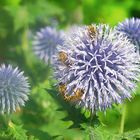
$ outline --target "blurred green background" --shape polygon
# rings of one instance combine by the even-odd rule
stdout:
[[[49,26],[56,26],[57,28],[64,29],[74,24],[108,23],[113,27],[126,18],[133,17],[140,17],[140,0],[65,0],[0,0],[0,63],[12,64],[14,66],[19,66],[20,69],[25,71],[25,75],[28,76],[31,84],[31,89],[30,98],[26,105],[22,110],[11,115],[12,124],[8,126],[4,125],[4,116],[1,116],[0,121],[0,140],[27,140],[25,139],[34,140],[85,140],[92,139],[92,136],[97,139],[101,140],[110,139],[130,139],[140,139],[140,108],[139,110],[140,102],[140,87],[137,88],[136,94],[130,103],[128,100],[125,105],[126,110],[125,114],[124,131],[126,133],[118,135],[120,130],[120,125],[122,117],[122,112],[123,108],[122,105],[115,106],[111,109],[108,109],[106,113],[100,112],[97,113],[97,117],[90,123],[90,113],[86,110],[79,109],[63,101],[58,95],[57,91],[53,87],[55,80],[51,78],[52,72],[51,66],[47,65],[35,56],[32,50],[32,40],[35,33],[37,31],[42,27]]]

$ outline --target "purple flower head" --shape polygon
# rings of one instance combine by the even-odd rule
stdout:
[[[55,69],[55,75],[59,83],[59,89],[60,93],[64,98],[65,100],[73,102],[79,105],[92,110],[93,111],[100,110],[104,110],[109,107],[114,103],[120,103],[126,98],[131,99],[131,93],[135,88],[136,85],[134,81],[136,81],[138,76],[139,70],[137,62],[137,55],[135,52],[133,44],[128,41],[128,39],[121,34],[117,35],[116,30],[112,30],[108,25],[91,25],[89,26],[79,27],[74,29],[72,33],[66,39],[63,46],[59,46],[59,53],[55,57],[54,63]]]
[[[0,68],[0,112],[3,113],[8,113],[8,114],[14,111],[17,111],[15,110],[20,108],[19,107],[24,105],[26,100],[28,99],[29,88],[29,84],[26,77],[24,77],[23,72],[19,72],[18,68],[13,69],[11,65],[5,66],[3,63]]]
[[[116,28],[117,30],[125,34],[125,36],[127,36],[130,41],[136,46],[136,52],[137,50],[140,54],[140,19],[138,18],[129,18],[131,19],[127,19],[121,23],[120,22]]]
[[[34,38],[33,45],[34,47],[34,51],[37,56],[39,56],[39,58],[43,60],[47,63],[48,63],[48,60],[52,61],[52,57],[57,51],[57,45],[62,45],[64,38],[63,40],[64,36],[64,33],[62,31],[58,31],[54,28],[50,27],[45,27],[47,28],[43,28],[38,32],[37,32],[35,37]]]

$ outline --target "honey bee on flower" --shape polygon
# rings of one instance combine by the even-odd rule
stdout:
[[[76,91],[72,91],[74,92],[74,95],[68,95],[67,92],[67,88],[66,84],[62,83],[60,83],[58,87],[58,89],[61,95],[64,99],[65,100],[70,102],[74,102],[80,100],[83,94],[84,94],[84,90],[82,89],[77,89]]]
[[[87,26],[87,28],[90,38],[94,40],[94,39],[97,35],[97,33],[96,26],[92,25],[88,25],[90,26]]]

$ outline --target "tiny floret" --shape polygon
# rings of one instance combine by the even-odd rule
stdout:
[[[27,101],[28,99],[29,87],[30,87],[28,82],[28,78],[26,77],[24,77],[23,72],[21,72],[18,68],[14,68],[10,65],[7,66],[3,64],[0,68],[0,111],[3,115],[3,113],[8,113],[8,114],[13,112],[20,108],[20,106],[24,106],[26,100]]]
[[[126,20],[118,24],[118,26],[116,28],[117,30],[123,33],[124,33],[125,36],[129,38],[128,39],[136,46],[136,51],[140,53],[140,19],[138,18],[129,18],[131,19],[126,19]]]
[[[65,100],[81,106],[87,108],[91,109],[93,111],[102,110],[106,110],[106,108],[111,107],[115,103],[122,103],[123,100],[127,98],[129,99],[133,96],[131,94],[134,90],[136,86],[136,83],[139,72],[137,57],[138,54],[135,51],[133,44],[129,42],[127,38],[121,33],[118,35],[116,30],[112,29],[107,25],[104,25],[94,25],[78,27],[73,30],[65,40],[63,46],[58,46],[58,54],[54,58],[55,76],[58,81],[58,87],[60,94]]]
[[[57,45],[62,45],[64,36],[64,33],[62,31],[58,31],[54,28],[50,27],[45,27],[47,28],[43,28],[38,32],[37,32],[34,38],[33,45],[34,49],[33,47],[35,53],[40,59],[46,61],[44,62],[48,63],[48,61],[52,62],[52,57],[57,51]]]

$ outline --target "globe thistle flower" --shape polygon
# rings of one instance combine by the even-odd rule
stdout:
[[[15,110],[20,108],[19,107],[24,105],[26,100],[28,99],[29,88],[29,84],[26,77],[24,77],[23,72],[20,72],[18,68],[16,68],[14,69],[11,65],[5,66],[3,63],[0,68],[0,112],[3,113],[8,113],[8,114],[14,111],[17,111]]]
[[[140,54],[140,19],[138,18],[129,18],[131,19],[127,19],[121,23],[120,22],[116,28],[117,30],[125,34],[125,36],[127,36],[130,41],[136,46],[136,52],[137,50]]]
[[[57,45],[62,45],[63,41],[64,33],[62,31],[58,31],[54,28],[50,27],[45,27],[47,28],[43,28],[38,32],[37,32],[33,42],[34,50],[35,54],[41,59],[45,61],[47,64],[48,62],[48,60],[52,61],[52,57],[57,51]]]
[[[137,81],[138,79],[139,70],[137,60],[137,55],[135,52],[133,44],[128,41],[128,39],[121,34],[117,35],[116,30],[112,30],[108,25],[91,25],[77,28],[71,32],[71,36],[67,36],[63,46],[58,46],[58,54],[54,58],[55,76],[58,81],[59,92],[63,96],[66,101],[69,101],[89,109],[93,111],[100,110],[104,110],[109,107],[111,107],[113,103],[122,103],[123,100],[127,98],[130,99],[131,97],[131,92],[135,89],[136,85],[134,81]]]

